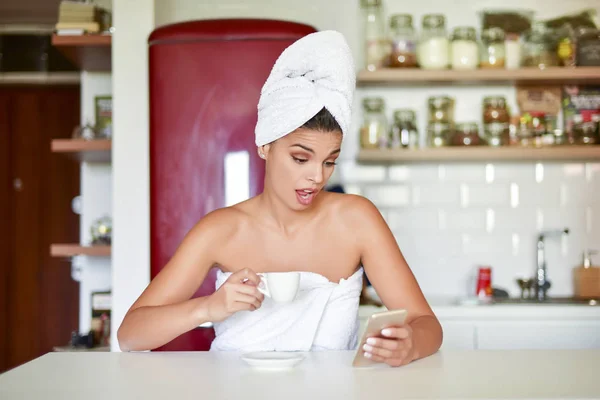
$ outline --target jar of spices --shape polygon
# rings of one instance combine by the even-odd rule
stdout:
[[[453,99],[449,97],[445,96],[439,96],[437,97],[430,97],[428,100],[428,122],[431,123],[435,123],[435,122],[452,125],[454,122],[454,108]]]
[[[454,134],[452,138],[452,146],[476,146],[484,144],[479,135],[479,131],[478,124],[474,122],[465,122],[457,124]]]
[[[383,12],[381,5],[381,0],[361,0],[365,36],[364,39],[364,46],[366,66],[366,70],[373,71],[384,66],[384,59],[387,53],[385,33],[385,22]]]
[[[510,145],[510,126],[507,124],[500,124],[492,123],[484,125],[484,137],[488,144],[494,147],[505,146]]]
[[[592,145],[600,143],[598,136],[598,117],[594,116],[595,122],[590,116],[585,119],[583,115],[579,114],[574,116],[574,121],[573,130],[575,138],[577,144],[586,145]]]
[[[479,64],[479,51],[477,41],[475,28],[471,27],[458,27],[454,29],[452,36],[450,49],[451,57],[451,65],[452,69],[476,69]]]
[[[450,125],[446,123],[435,122],[428,124],[427,130],[427,142],[428,146],[434,148],[443,147],[448,145],[449,134],[450,130]]]
[[[394,122],[390,132],[391,148],[404,148],[415,149],[419,147],[419,141],[418,132],[416,126],[415,112],[410,109],[399,109],[394,112]]]
[[[577,62],[577,66],[600,66],[600,30],[593,28],[584,28],[579,31],[577,48],[576,52]]]
[[[529,31],[525,34],[523,52],[523,65],[527,67],[535,67],[544,68],[558,65],[558,59],[555,44],[550,31],[545,26],[543,22],[536,22]]]
[[[508,111],[505,97],[501,96],[489,96],[484,98],[483,103],[483,120],[484,124],[490,124],[494,123],[507,124],[510,122],[510,116]]]
[[[391,43],[390,67],[417,67],[416,50],[417,38],[412,23],[412,16],[407,14],[398,14],[392,16],[390,19]]]
[[[380,97],[368,97],[363,100],[364,117],[360,132],[360,138],[361,148],[366,149],[371,149],[384,148],[388,147],[388,126],[385,114],[385,101]]]
[[[444,69],[448,68],[449,62],[449,42],[447,37],[445,17],[440,14],[428,14],[423,17],[421,37],[417,49],[418,62],[421,68],[426,69]]]
[[[482,31],[481,38],[482,39],[480,67],[483,68],[505,68],[505,36],[504,31],[500,28],[494,27]]]

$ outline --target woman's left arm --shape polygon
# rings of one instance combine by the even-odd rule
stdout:
[[[352,206],[346,209],[353,214],[348,220],[357,234],[358,245],[361,250],[361,262],[370,281],[387,309],[407,309],[408,315],[405,325],[382,330],[381,336],[368,339],[364,350],[366,356],[376,361],[384,362],[393,366],[405,365],[417,359],[426,357],[438,351],[442,342],[442,327],[426,300],[414,276],[400,250],[394,236],[377,208],[367,199],[353,195]]]

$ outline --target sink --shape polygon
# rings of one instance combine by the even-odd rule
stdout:
[[[600,299],[585,299],[573,297],[550,297],[545,300],[514,298],[495,298],[491,300],[480,300],[475,298],[465,299],[459,299],[458,304],[461,305],[485,305],[489,306],[498,305],[539,305],[543,306],[548,305],[577,305],[600,306]]]

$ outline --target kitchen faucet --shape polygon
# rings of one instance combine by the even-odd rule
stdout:
[[[545,231],[540,233],[537,240],[537,267],[535,281],[535,294],[537,300],[545,300],[547,296],[547,292],[550,287],[550,282],[547,278],[547,270],[545,254],[545,243],[544,241],[546,237],[565,235],[569,233],[569,229],[567,228],[561,230]]]

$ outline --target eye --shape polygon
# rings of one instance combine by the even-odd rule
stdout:
[[[300,158],[292,156],[292,157],[296,163],[302,164],[308,161],[307,159]]]
[[[325,165],[329,167],[332,167],[338,164],[334,161],[328,161],[330,162],[325,162]]]

